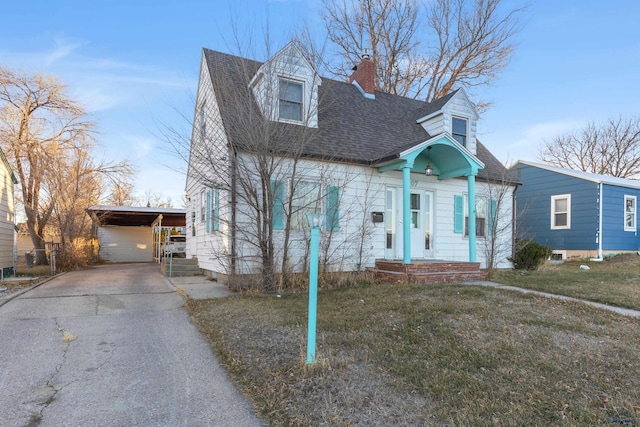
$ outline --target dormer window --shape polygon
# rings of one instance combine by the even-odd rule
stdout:
[[[467,143],[467,137],[468,133],[467,126],[467,119],[454,117],[452,119],[452,134],[453,138],[461,144],[461,145],[466,147]]]
[[[279,119],[301,122],[303,121],[303,85],[302,83],[280,78],[279,81]]]

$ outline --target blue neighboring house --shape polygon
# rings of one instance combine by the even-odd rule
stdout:
[[[638,251],[640,244],[637,222],[637,204],[640,197],[640,181],[625,179],[585,172],[525,161],[520,161],[511,168],[515,171],[515,177],[523,185],[516,191],[517,232],[520,237],[532,239],[536,242],[550,246],[557,258],[588,257],[601,257],[608,254]]]

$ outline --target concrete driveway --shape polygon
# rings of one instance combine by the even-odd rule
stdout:
[[[103,265],[90,270],[66,273],[10,301],[0,308],[0,423],[4,426],[257,426],[264,425],[253,413],[251,407],[226,376],[209,347],[192,324],[182,306],[184,300],[159,272],[156,264]]]

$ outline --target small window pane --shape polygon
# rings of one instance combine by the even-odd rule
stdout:
[[[452,120],[452,135],[456,141],[458,141],[461,145],[466,146],[467,132],[467,120],[453,117]]]
[[[567,226],[567,214],[565,213],[557,213],[555,216],[555,226],[558,227],[563,227]]]
[[[279,117],[283,119],[298,121],[302,121],[303,116],[302,112],[303,104],[303,86],[302,84],[281,79],[279,83]]]

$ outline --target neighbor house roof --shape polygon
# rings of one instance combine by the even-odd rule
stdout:
[[[272,136],[282,135],[287,141],[279,146],[289,147],[288,142],[294,139],[290,135],[302,134],[307,142],[303,148],[302,156],[351,163],[373,165],[431,138],[417,120],[441,109],[454,95],[455,91],[430,103],[382,92],[375,91],[375,99],[366,99],[355,85],[322,77],[322,84],[319,88],[318,128],[307,128],[293,124],[273,122]],[[249,82],[260,66],[258,62],[204,48],[203,53],[216,94],[228,138],[237,146],[242,148],[246,139],[247,123],[260,123],[260,111],[249,89]],[[510,176],[507,170],[486,148],[483,144],[477,141],[477,158],[485,164],[485,168],[479,172],[478,177],[486,179],[500,179],[504,182],[515,182],[506,178]]]
[[[520,161],[516,164],[522,164],[554,172],[592,182],[636,189],[640,189],[640,181],[634,180],[587,172],[574,170],[551,165],[538,163],[527,161]]]

